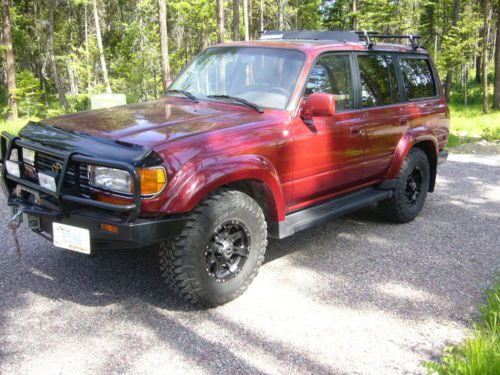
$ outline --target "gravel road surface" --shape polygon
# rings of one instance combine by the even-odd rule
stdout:
[[[7,213],[4,196],[0,196],[0,374],[89,374],[112,373],[150,374],[248,374],[253,373],[286,374],[401,374],[426,373],[422,362],[435,358],[446,344],[460,341],[467,333],[467,328],[477,315],[476,305],[484,298],[483,290],[492,284],[500,266],[500,156],[451,155],[450,160],[440,168],[436,192],[430,195],[421,216],[408,225],[386,224],[374,209],[367,209],[301,233],[282,241],[270,241],[266,263],[246,294],[234,302],[219,308],[203,311],[175,301],[163,288],[153,251],[106,252],[92,258],[55,248],[45,240],[23,229],[20,234],[24,255],[18,259],[7,224]]]

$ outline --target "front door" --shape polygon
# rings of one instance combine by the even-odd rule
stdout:
[[[314,117],[311,122],[306,123],[298,116],[293,123],[294,138],[294,177],[292,210],[298,209],[357,185],[362,177],[362,167],[364,155],[364,133],[360,111],[356,109],[355,102],[352,68],[352,55],[348,53],[328,53],[321,56],[312,68],[304,96],[304,100],[312,93],[318,92],[334,94],[336,104],[336,111],[334,115],[329,117]]]

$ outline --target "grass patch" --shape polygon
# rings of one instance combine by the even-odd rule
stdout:
[[[461,344],[446,348],[439,362],[428,362],[426,365],[430,373],[442,375],[500,375],[500,281],[499,279],[492,290],[488,292],[486,305],[480,306],[481,320],[474,327],[472,336],[468,338]]]
[[[489,140],[496,140],[500,139],[500,111],[492,111],[485,116],[482,112],[482,107],[479,105],[471,105],[466,107],[450,104],[451,118],[451,134],[461,139],[466,138],[481,138]]]
[[[4,131],[6,131],[11,134],[17,135],[17,134],[21,128],[25,126],[30,120],[25,118],[24,118],[13,121],[8,121],[0,120],[0,133]]]

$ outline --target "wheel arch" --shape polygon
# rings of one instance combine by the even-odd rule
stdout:
[[[430,177],[429,192],[433,192],[435,187],[437,167],[438,143],[436,137],[432,134],[428,133],[424,134],[407,133],[400,141],[396,149],[393,160],[389,169],[384,178],[387,179],[393,179],[397,176],[402,165],[408,154],[412,148],[418,148],[422,150],[427,157],[429,164],[431,175]]]
[[[189,212],[203,199],[216,190],[224,187],[243,192],[252,197],[261,207],[266,215],[266,219],[280,221],[284,220],[285,212],[285,206],[283,194],[278,174],[269,160],[260,156],[249,155],[219,160],[189,174],[191,176],[175,183],[171,190],[176,194],[171,194],[162,208],[162,212],[169,213]]]

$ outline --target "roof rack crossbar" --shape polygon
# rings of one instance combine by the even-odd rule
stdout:
[[[364,38],[367,44],[367,48],[373,47],[373,43],[370,39],[407,39],[410,41],[413,51],[420,47],[417,42],[418,39],[421,39],[421,36],[417,35],[407,35],[385,34],[381,34],[378,32],[370,32],[366,31],[359,31],[355,32],[361,37],[359,38]]]

